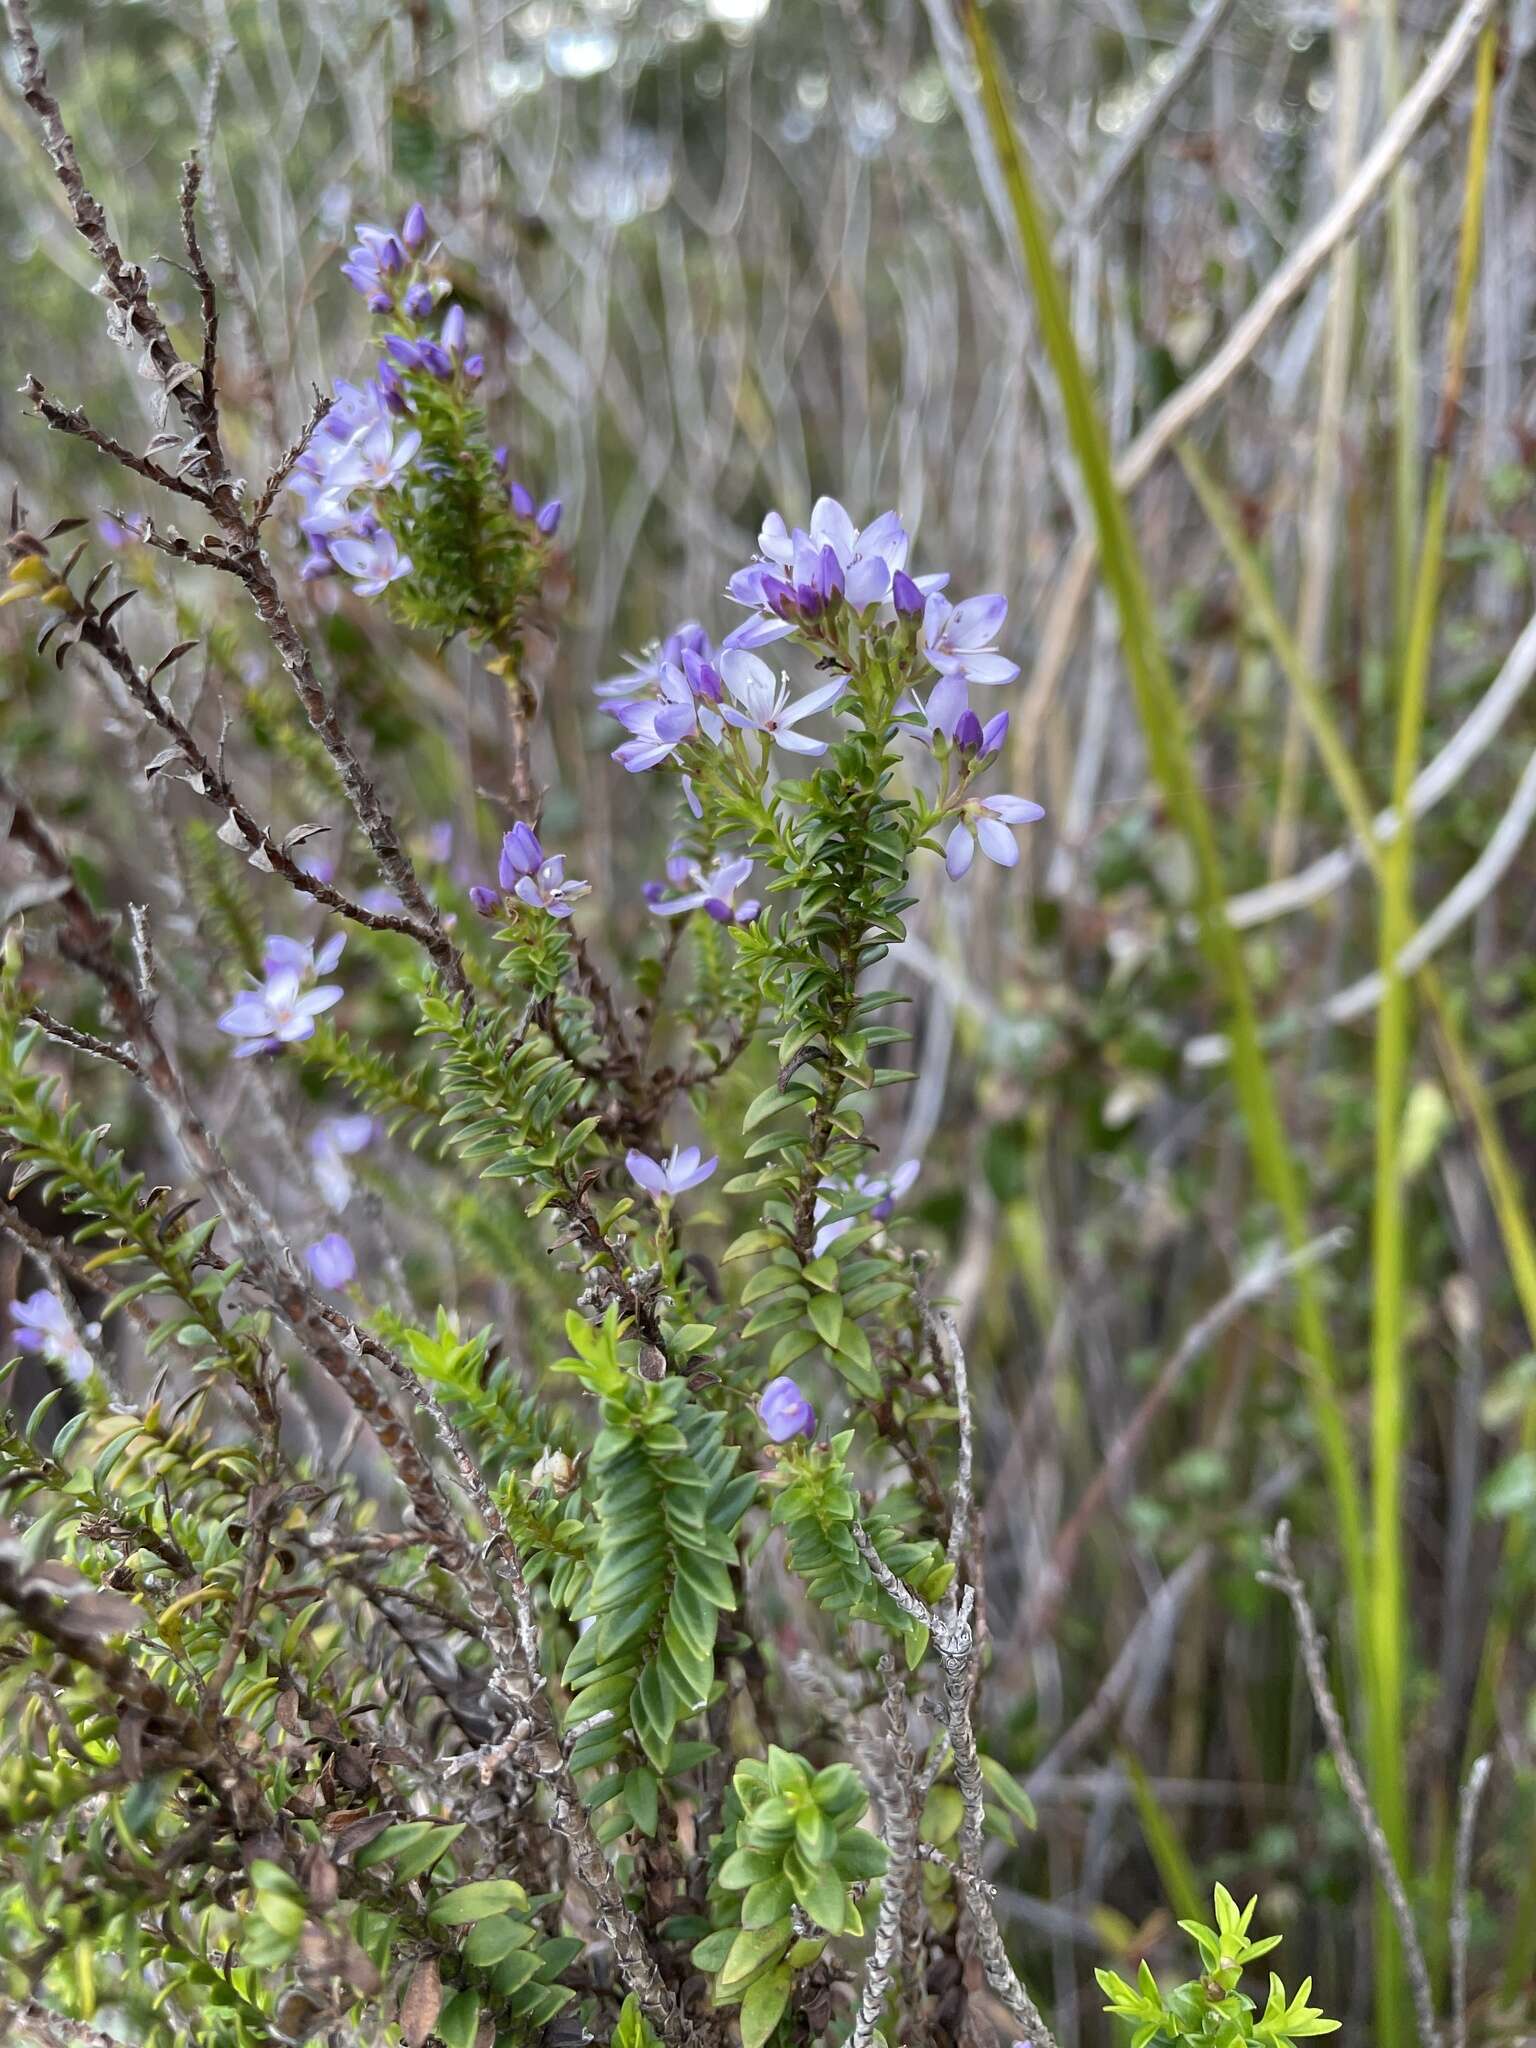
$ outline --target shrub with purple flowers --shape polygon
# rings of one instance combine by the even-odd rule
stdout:
[[[821,495],[749,512],[716,598],[594,681],[607,557],[567,531],[554,458],[519,447],[518,378],[546,374],[535,339],[494,318],[428,200],[351,229],[339,266],[357,341],[323,366],[331,389],[248,476],[219,308],[245,304],[193,160],[180,199],[191,317],[114,242],[52,94],[24,0],[10,0],[21,79],[119,340],[132,338],[155,414],[143,453],[28,382],[30,405],[146,502],[89,518],[13,509],[4,603],[144,747],[142,790],[158,890],[133,892],[98,855],[91,808],[0,770],[15,886],[0,951],[1,1227],[14,1254],[0,1504],[0,2017],[53,2042],[242,2048],[309,2041],[383,2048],[944,2048],[989,2037],[1056,2048],[1054,2027],[1004,1933],[1002,1856],[1029,1843],[1035,1807],[985,1727],[1001,1649],[1033,1659],[1071,1588],[1073,1520],[1032,1589],[986,1587],[977,1420],[953,1279],[968,1250],[945,1205],[892,959],[924,897],[979,919],[1011,890],[1042,810],[1010,739],[1023,638],[1008,595],[957,579],[897,508]],[[1277,1942],[1218,1884],[1214,1928],[1185,1917],[1202,1973],[1179,1986],[1096,1973],[1134,2048],[1278,2048],[1334,2030],[1309,1996],[1244,1976]],[[1187,1863],[1133,1749],[1136,1703],[1119,1665],[1074,1734],[1118,1740],[1159,1881],[1192,1913]],[[1266,1560],[1293,1613],[1345,1796],[1353,1768],[1283,1524]],[[1388,1851],[1377,1867],[1414,1990],[1434,1991]],[[1140,1408],[1097,1484],[1127,1522],[1154,1511],[1129,1485]],[[1323,1255],[1299,1234],[1208,1326]],[[1212,1508],[1159,1584],[1193,1583],[1225,1532]],[[1042,1303],[1057,1306],[1022,1196],[1008,1223]],[[632,846],[585,829],[618,802],[645,821]],[[1103,1931],[1060,1901],[1044,1917],[1065,1946]],[[1117,1956],[1150,1949],[1170,1915],[1116,1930]],[[1022,1114],[1000,1174],[1033,1174]],[[1041,1783],[1069,1768],[1040,1740]]]

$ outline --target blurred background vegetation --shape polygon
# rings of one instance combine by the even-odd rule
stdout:
[[[547,827],[631,944],[666,843],[656,789],[615,771],[589,685],[685,616],[723,623],[722,587],[771,504],[798,518],[826,490],[863,518],[892,503],[962,590],[1007,590],[1019,682],[1004,786],[1047,804],[1024,870],[925,880],[899,962],[920,1077],[883,1132],[886,1158],[923,1157],[915,1202],[967,1334],[982,1406],[993,1664],[985,1699],[991,1746],[1029,1785],[1040,1823],[994,1870],[1013,1938],[1068,2048],[1109,2039],[1091,1969],[1165,1954],[1174,1916],[1214,1879],[1265,1893],[1265,1919],[1351,2027],[1372,2026],[1370,1894],[1358,1838],[1319,1744],[1283,1603],[1254,1583],[1265,1528],[1290,1515],[1356,1711],[1347,1646],[1360,1639],[1303,1356],[1284,1300],[1243,1316],[1183,1371],[1158,1372],[1250,1258],[1280,1235],[1228,1076],[1224,993],[1195,937],[1196,868],[1148,758],[1108,600],[1069,568],[1090,519],[965,44],[945,6],[913,0],[409,0],[48,2],[37,11],[53,78],[120,238],[192,332],[193,291],[173,259],[178,167],[201,135],[240,293],[226,305],[226,409],[254,472],[302,423],[311,385],[359,368],[365,317],[336,272],[348,225],[424,200],[486,346],[491,412],[537,495],[564,498],[569,590],[537,648]],[[1456,1792],[1469,1756],[1492,1748],[1499,1773],[1478,1840],[1473,1982],[1477,2039],[1536,2030],[1535,1339],[1517,1279],[1536,1183],[1536,724],[1530,311],[1536,294],[1536,103],[1529,0],[1500,23],[1464,384],[1449,415],[1444,562],[1420,760],[1436,764],[1414,841],[1413,927],[1434,917],[1444,1002],[1472,1089],[1452,1086],[1429,1018],[1415,1013],[1390,1190],[1382,1196],[1376,1055],[1379,893],[1294,689],[1309,673],[1372,809],[1389,799],[1467,182],[1475,73],[1463,65],[1392,184],[1202,413],[1204,505],[1166,459],[1130,500],[1312,1231],[1351,1230],[1317,1280],[1361,1502],[1376,1448],[1394,1443],[1403,1598],[1400,1734],[1406,1860],[1443,1971]],[[1076,338],[1120,449],[1209,357],[1348,180],[1453,9],[1235,0],[1209,21],[1168,0],[995,1],[986,14],[1056,237]],[[465,793],[494,778],[505,739],[497,681],[392,631],[374,608],[313,590],[329,660],[419,838],[453,818],[459,858],[484,871],[499,825]],[[0,369],[142,442],[147,388],[114,345],[19,99],[0,93]],[[166,883],[133,798],[145,737],[3,624],[3,741],[53,815],[74,824],[103,895],[122,904]],[[277,715],[272,656],[218,591],[129,546],[132,576],[204,644],[197,702],[243,713],[244,778],[288,821],[297,745]],[[0,469],[43,518],[139,511],[86,447],[50,439],[18,400],[0,409]],[[287,906],[207,837],[204,908],[246,891],[279,926]],[[1381,1320],[1397,1315],[1402,1430],[1384,1437]],[[1385,1303],[1371,1242],[1394,1213],[1406,1253]],[[179,970],[217,1003],[233,972],[198,955]],[[1072,1519],[1133,1416],[1139,1446]],[[1493,1202],[1475,1107],[1507,1170],[1503,1216]]]

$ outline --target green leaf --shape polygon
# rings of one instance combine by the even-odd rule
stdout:
[[[449,1824],[421,1821],[392,1825],[357,1853],[354,1862],[357,1870],[365,1870],[385,1861],[393,1863],[396,1879],[407,1882],[429,1870],[463,1831],[464,1823]]]
[[[465,1959],[478,1968],[489,1968],[502,1963],[520,1949],[526,1949],[533,1939],[533,1930],[528,1922],[504,1914],[479,1921],[471,1930],[464,1949]],[[537,1975],[540,1966],[536,1956],[528,1955],[526,1977]]]
[[[785,1965],[780,1965],[751,1984],[741,2000],[740,2025],[743,2048],[762,2048],[776,2027],[787,2005],[793,1982],[793,1972]]]
[[[456,1994],[444,2008],[436,2023],[435,2032],[445,2048],[473,2048],[478,2031],[480,2012],[480,2000],[477,1990],[465,1989]]]
[[[454,1926],[470,1924],[493,1915],[514,1910],[526,1913],[528,1906],[527,1894],[521,1885],[510,1879],[488,1879],[460,1886],[439,1898],[430,1909],[428,1917],[432,1923],[443,1926]]]
[[[818,1293],[812,1296],[806,1306],[809,1319],[825,1344],[834,1351],[838,1349],[843,1329],[843,1309],[841,1301],[835,1294]]]
[[[718,1989],[723,1996],[742,1989],[754,1975],[782,1955],[792,1936],[791,1925],[787,1916],[762,1929],[743,1929],[736,1935],[718,1978]]]

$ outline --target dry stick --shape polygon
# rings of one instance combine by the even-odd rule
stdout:
[[[1353,1754],[1327,1675],[1325,1649],[1303,1584],[1291,1559],[1289,1522],[1281,1520],[1267,1546],[1274,1570],[1259,1573],[1260,1582],[1276,1587],[1288,1598],[1295,1620],[1306,1677],[1341,1782],[1398,1929],[1412,1991],[1421,2048],[1444,2048],[1435,2012],[1429,1972],[1405,1885]]]
[[[1107,205],[1188,84],[1232,8],[1235,0],[1209,0],[1207,7],[1192,20],[1158,84],[1071,216],[1071,228],[1083,234],[1095,228]]]
[[[1349,1230],[1341,1228],[1323,1234],[1282,1257],[1273,1248],[1257,1259],[1235,1284],[1187,1333],[1168,1358],[1127,1422],[1112,1441],[1095,1476],[1058,1533],[1050,1557],[1012,1645],[1016,1653],[1030,1648],[1051,1630],[1061,1598],[1069,1587],[1080,1547],[1109,1494],[1123,1482],[1152,1423],[1170,1399],[1190,1366],[1235,1323],[1252,1303],[1275,1291],[1286,1278],[1343,1250],[1352,1239]]]
[[[940,1608],[930,1607],[884,1564],[860,1521],[852,1524],[853,1538],[876,1581],[908,1616],[928,1628],[941,1666],[943,1681],[941,1709],[949,1737],[955,1780],[963,1801],[963,1817],[958,1840],[958,1876],[988,1986],[1017,2023],[1029,2048],[1057,2048],[1053,2034],[1010,1963],[995,1917],[990,1890],[980,1868],[985,1811],[985,1787],[970,1713],[975,1644],[971,1621],[975,1588],[967,1587],[958,1601],[952,1591]]]
[[[1443,38],[1384,126],[1351,181],[1286,261],[1277,269],[1213,355],[1163,404],[1114,464],[1114,480],[1121,493],[1132,492],[1248,362],[1278,317],[1359,224],[1465,61],[1499,0],[1465,0]],[[1077,539],[1057,580],[1028,687],[1025,712],[1017,727],[1018,760],[1030,750],[1069,657],[1079,613],[1091,586],[1098,545],[1090,533]]]
[[[283,1247],[196,1110],[152,1020],[147,995],[114,957],[111,928],[75,886],[65,857],[21,793],[0,776],[0,791],[13,807],[12,831],[51,874],[67,883],[57,905],[70,924],[72,956],[101,982],[120,1027],[137,1049],[145,1079],[184,1155],[220,1208],[251,1283],[267,1296],[302,1343],[370,1424],[428,1539],[456,1572],[491,1653],[495,1688],[515,1711],[514,1730],[526,1767],[547,1784],[554,1801],[554,1829],[567,1840],[576,1873],[593,1897],[596,1914],[628,1987],[669,2048],[681,2048],[692,2036],[651,1954],[644,1931],[625,1900],[575,1784],[529,1643],[530,1629],[522,1614],[510,1613],[497,1581],[464,1531],[408,1428],[362,1362],[364,1353],[379,1360],[427,1406],[426,1390],[380,1341],[365,1337],[317,1299],[302,1279],[291,1251]],[[523,1602],[528,1597],[515,1547],[492,1508],[493,1543],[515,1575]],[[477,1507],[490,1497],[451,1426],[462,1478],[478,1480]]]
[[[949,1374],[958,1415],[958,1454],[947,1547],[948,1562],[958,1573],[968,1552],[974,1509],[974,1433],[965,1355],[953,1317],[947,1310],[937,1309],[928,1318],[930,1339]]]
[[[888,1652],[881,1656],[879,1670],[883,1681],[887,1739],[883,1755],[869,1767],[876,1774],[888,1864],[872,1946],[851,2038],[851,2048],[872,2048],[891,1990],[902,1980],[906,1933],[916,1894],[917,1862],[917,1831],[914,1804],[916,1769],[910,1742],[906,1693],[893,1657]]]
[[[1470,1881],[1477,1815],[1491,1770],[1492,1758],[1486,1754],[1474,1760],[1460,1794],[1456,1834],[1450,1923],[1452,1992],[1451,2048],[1467,2048],[1467,1989],[1470,1924]]]
[[[116,2038],[84,2022],[61,2015],[28,1998],[18,2003],[0,1999],[0,2019],[6,2019],[23,2030],[23,2038],[33,2040],[46,2048],[121,2048]]]
[[[1422,818],[1459,783],[1497,737],[1536,676],[1536,616],[1528,620],[1491,684],[1445,745],[1419,772],[1410,788],[1406,811],[1412,820]],[[1369,856],[1358,837],[1284,877],[1227,899],[1227,918],[1236,928],[1249,928],[1312,905],[1342,886]],[[1376,846],[1384,846],[1400,829],[1396,813],[1389,807],[1376,814],[1370,835]]]
[[[449,938],[399,838],[394,822],[319,681],[310,653],[281,596],[255,527],[242,513],[240,489],[228,471],[220,438],[213,356],[217,338],[216,313],[209,317],[214,288],[198,245],[192,215],[199,173],[194,159],[183,182],[183,207],[188,253],[205,314],[202,368],[180,357],[151,298],[143,270],[127,261],[108,228],[105,212],[85,182],[72,138],[49,83],[30,17],[29,0],[5,0],[11,39],[16,52],[23,95],[40,124],[44,143],[76,228],[99,265],[113,309],[144,345],[146,360],[169,405],[174,404],[192,432],[186,468],[196,474],[219,530],[217,548],[183,543],[173,552],[233,575],[241,582],[324,748],[387,882],[425,933],[425,948],[451,994],[467,998],[469,987],[459,951]]]

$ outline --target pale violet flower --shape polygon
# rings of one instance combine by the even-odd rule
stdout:
[[[720,925],[746,925],[754,920],[762,907],[756,897],[737,902],[738,893],[752,873],[753,862],[743,855],[719,862],[707,874],[699,862],[675,853],[667,862],[668,881],[682,893],[668,898],[660,884],[646,884],[645,897],[656,915],[671,917],[702,909]]]
[[[815,1411],[796,1381],[786,1374],[774,1379],[764,1388],[757,1404],[757,1413],[769,1438],[776,1443],[783,1443],[800,1434],[814,1435],[816,1423]]]
[[[305,1260],[317,1284],[330,1291],[342,1290],[355,1279],[357,1271],[356,1257],[348,1238],[337,1232],[332,1232],[306,1247]]]
[[[311,1135],[310,1146],[316,1183],[326,1203],[334,1210],[342,1210],[350,1199],[353,1183],[345,1161],[368,1147],[376,1134],[377,1126],[374,1118],[366,1113],[325,1118]]]
[[[813,506],[808,530],[790,530],[778,512],[769,513],[759,534],[759,553],[786,571],[797,586],[810,583],[824,550],[830,549],[841,576],[841,587],[849,605],[860,610],[887,598],[895,571],[905,568],[910,540],[896,512],[886,511],[860,531],[845,508],[834,498],[822,495]]]
[[[498,863],[498,879],[502,892],[533,908],[541,909],[560,920],[571,917],[574,903],[590,891],[590,882],[565,878],[565,855],[546,856],[535,832],[523,822],[504,835]]]
[[[353,580],[353,588],[359,596],[379,595],[393,582],[412,574],[413,564],[411,557],[401,552],[393,535],[382,527],[370,537],[342,533],[326,539],[329,552],[338,567]]]
[[[345,934],[335,934],[316,950],[310,942],[270,934],[264,943],[262,986],[241,993],[217,1020],[217,1029],[244,1042],[235,1048],[234,1057],[244,1058],[313,1036],[315,1018],[338,1002],[344,992],[339,984],[312,985],[316,976],[331,971],[345,947]]]
[[[59,1296],[47,1289],[39,1289],[30,1296],[17,1299],[11,1309],[14,1341],[21,1350],[39,1354],[76,1384],[84,1381],[93,1370],[94,1362]],[[100,1335],[101,1323],[93,1322],[86,1326],[85,1335],[93,1341]]]
[[[694,649],[684,649],[682,664],[660,661],[654,680],[655,698],[610,703],[607,707],[632,736],[613,751],[613,757],[630,773],[644,772],[674,757],[679,746],[698,735],[717,743],[722,734],[721,714],[715,707],[721,696],[721,678],[714,666]]]
[[[953,604],[939,591],[932,592],[927,596],[922,627],[922,642],[929,661],[945,679],[960,678],[969,683],[998,686],[1013,680],[1019,673],[1018,666],[998,653],[995,640],[1007,616],[1007,598],[1000,594],[982,595]]]
[[[819,756],[827,751],[827,743],[797,731],[799,722],[838,702],[848,687],[846,677],[822,685],[793,700],[785,677],[776,678],[766,662],[749,651],[737,648],[722,653],[720,673],[732,702],[722,702],[721,715],[736,728],[759,732],[774,744],[803,755]]]
[[[280,934],[268,934],[264,940],[262,962],[264,974],[269,977],[284,971],[302,977],[318,977],[331,972],[339,962],[346,945],[346,933],[337,931],[322,943],[317,950],[313,942],[294,939]]]
[[[1001,867],[1013,867],[1019,859],[1019,847],[1010,828],[1038,821],[1046,815],[1040,804],[1011,794],[1000,794],[984,799],[971,799],[964,804],[945,844],[945,868],[953,880],[962,877],[972,866],[977,840],[987,857]]]
[[[344,992],[339,985],[324,985],[304,991],[298,976],[284,973],[272,976],[260,989],[243,993],[217,1020],[218,1029],[245,1042],[236,1047],[233,1057],[244,1058],[313,1036],[315,1018],[335,1004]]]
[[[680,668],[685,652],[691,652],[707,661],[713,660],[713,650],[707,633],[698,621],[689,620],[682,623],[643,657],[625,657],[630,664],[628,672],[601,680],[594,685],[594,694],[604,700],[632,698],[638,691],[658,686],[663,668],[670,666]]]
[[[887,1175],[857,1173],[849,1184],[828,1178],[822,1182],[813,1213],[819,1226],[813,1245],[813,1257],[820,1258],[830,1246],[847,1233],[862,1216],[883,1222],[894,1212],[895,1204],[913,1186],[921,1169],[921,1161],[910,1158]],[[855,1211],[823,1224],[822,1220],[833,1208],[848,1205]]]
[[[681,1149],[674,1146],[667,1160],[658,1160],[633,1148],[626,1155],[626,1167],[632,1179],[645,1191],[656,1197],[673,1197],[699,1185],[713,1174],[718,1164],[718,1158],[702,1159],[700,1148],[696,1145]]]

